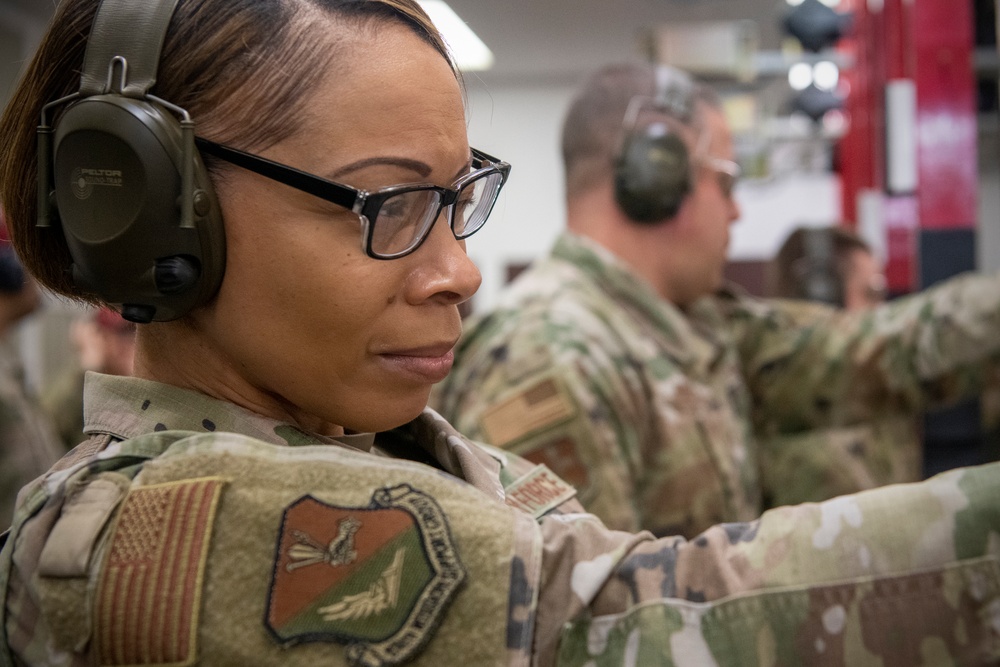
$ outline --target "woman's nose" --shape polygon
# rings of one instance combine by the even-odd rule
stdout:
[[[435,222],[425,242],[411,256],[415,262],[415,268],[409,277],[407,294],[410,301],[415,304],[431,301],[436,301],[450,305],[457,305],[470,299],[478,289],[482,281],[481,273],[467,254],[465,241],[456,239],[449,225],[449,211],[445,210]]]

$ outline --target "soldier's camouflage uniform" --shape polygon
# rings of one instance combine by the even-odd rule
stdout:
[[[12,519],[17,492],[32,480],[46,471],[65,451],[58,441],[53,426],[40,406],[25,388],[23,368],[16,348],[8,340],[0,343],[0,531],[6,529]]]
[[[429,665],[728,665],[906,666],[998,664],[1000,651],[1000,465],[955,470],[920,484],[896,485],[826,502],[772,510],[756,522],[715,526],[693,541],[610,531],[575,502],[571,488],[544,468],[464,439],[432,410],[396,431],[331,440],[191,392],[141,379],[88,375],[86,428],[92,436],[22,494],[11,536],[0,554],[0,664],[55,665]]]
[[[755,432],[761,453],[761,482],[764,506],[769,507],[824,500],[835,496],[892,483],[917,481],[923,477],[922,418],[911,411],[895,409],[893,405],[886,405],[883,410],[861,423],[845,425],[832,423],[819,428],[802,431],[800,425],[789,426],[781,420],[768,420],[767,410],[755,416]],[[796,326],[807,326],[830,316],[829,307],[815,302],[790,300],[772,303]]]
[[[453,372],[432,394],[431,404],[461,432],[545,465],[579,489],[581,502],[613,528],[692,536],[718,522],[749,520],[759,515],[767,501],[823,498],[912,477],[920,471],[912,433],[900,438],[863,432],[865,428],[906,431],[906,415],[976,392],[1000,352],[1000,281],[997,277],[967,276],[867,313],[850,314],[819,306],[806,311],[787,303],[758,300],[729,291],[699,301],[685,314],[661,298],[618,259],[594,243],[568,233],[559,238],[550,256],[521,276],[503,296],[496,309],[467,323]]]

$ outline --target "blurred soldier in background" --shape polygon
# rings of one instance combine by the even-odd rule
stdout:
[[[41,306],[41,297],[35,281],[25,273],[8,237],[6,223],[0,210],[0,533],[10,524],[17,493],[23,486],[45,472],[62,454],[51,424],[25,385],[23,368],[18,348],[12,334],[16,326]]]
[[[923,447],[920,415],[902,410],[891,410],[887,407],[870,422],[826,427],[816,430],[782,431],[783,423],[761,419],[756,423],[762,455],[769,463],[761,468],[762,486],[766,490],[765,504],[769,506],[819,500],[855,490],[891,483],[915,481],[922,478]],[[781,307],[788,316],[806,325],[824,313],[831,306],[849,311],[861,311],[878,306],[886,299],[885,279],[871,247],[857,234],[845,226],[812,228],[799,227],[788,235],[774,258],[770,278],[772,295],[787,300]]]
[[[42,407],[52,420],[60,439],[68,451],[85,439],[83,410],[84,374],[89,371],[112,375],[127,376],[132,374],[135,345],[135,324],[124,320],[119,313],[106,307],[89,311],[72,322],[69,333],[69,341],[76,353],[77,364],[64,372],[43,391],[40,397]]]
[[[772,267],[772,292],[777,298],[815,301],[853,311],[877,306],[884,302],[886,295],[886,282],[878,261],[868,243],[856,233],[842,226],[812,228],[798,227],[788,235],[776,255]]]
[[[839,463],[850,467],[809,482],[809,497],[826,497],[896,479],[877,451],[850,451],[848,457],[832,456],[821,442],[797,456],[795,466],[761,448],[758,434],[797,433],[865,424],[887,412],[912,414],[977,392],[1000,352],[1000,285],[995,277],[965,276],[920,295],[860,313],[819,306],[807,315],[782,303],[750,298],[722,284],[731,224],[740,217],[732,192],[738,172],[728,124],[713,93],[674,70],[638,64],[606,67],[589,79],[572,103],[562,130],[568,225],[549,256],[520,276],[492,311],[468,323],[450,376],[437,388],[432,403],[463,432],[545,464],[578,487],[583,503],[613,528],[693,536],[714,523],[750,519],[802,478],[803,459],[816,458],[811,470]]]

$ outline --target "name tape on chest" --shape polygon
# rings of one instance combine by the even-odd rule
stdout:
[[[576,490],[549,470],[545,465],[538,465],[527,474],[517,480],[505,489],[506,503],[507,505],[532,515],[537,519],[554,508],[572,498],[576,495]]]

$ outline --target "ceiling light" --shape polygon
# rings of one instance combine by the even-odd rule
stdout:
[[[421,6],[431,19],[450,49],[459,69],[463,71],[482,71],[492,67],[495,59],[493,54],[485,44],[453,10],[444,0],[418,0]]]
[[[824,90],[832,90],[836,89],[839,79],[839,70],[836,64],[828,61],[823,61],[818,63],[814,66],[812,75],[816,86]]]
[[[813,69],[809,64],[800,62],[795,64],[790,67],[788,77],[790,86],[795,90],[800,91],[809,87],[813,82]]]

